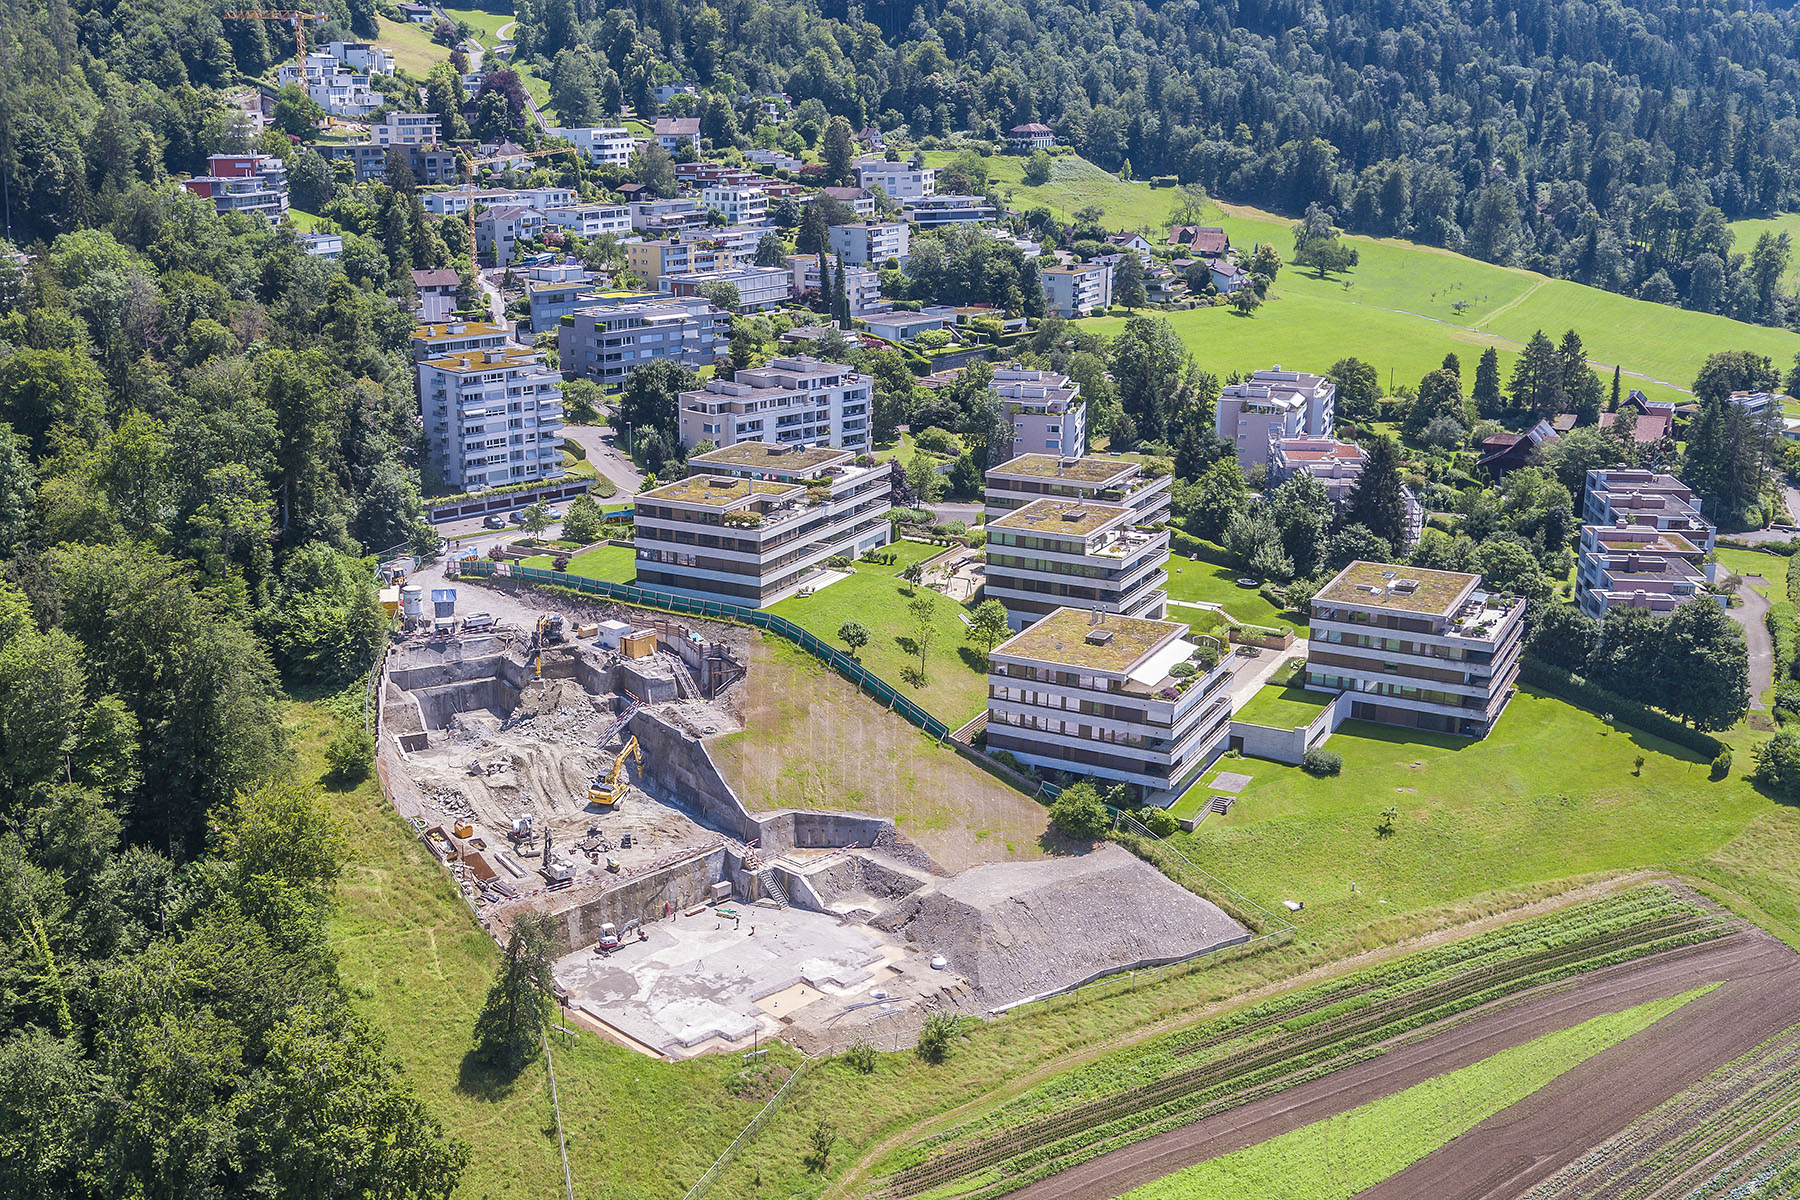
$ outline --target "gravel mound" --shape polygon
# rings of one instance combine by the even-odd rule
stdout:
[[[920,889],[869,923],[914,944],[924,953],[945,955],[951,969],[966,979],[982,1005],[992,1008],[1062,991],[1098,976],[1130,968],[1177,961],[1211,949],[1247,941],[1251,934],[1214,905],[1187,891],[1122,848],[1108,844],[1077,858],[980,866]]]

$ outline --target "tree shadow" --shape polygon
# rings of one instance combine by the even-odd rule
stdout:
[[[979,648],[967,645],[958,647],[958,655],[969,668],[978,672],[985,674],[989,666],[987,653]]]
[[[515,1071],[488,1063],[480,1058],[476,1049],[472,1048],[464,1054],[459,1067],[456,1092],[486,1102],[499,1102],[509,1097],[530,1062],[522,1065]]]
[[[894,639],[895,644],[909,657],[918,657],[918,645],[915,639],[907,635],[897,635]]]

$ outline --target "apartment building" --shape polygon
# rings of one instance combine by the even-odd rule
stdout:
[[[630,203],[631,227],[652,238],[665,237],[708,226],[707,212],[696,197],[664,199],[635,200]]]
[[[745,152],[746,161],[775,170],[787,170],[797,173],[804,165],[802,160],[790,154],[781,151],[757,148]]]
[[[415,269],[411,271],[411,278],[417,293],[419,318],[425,325],[435,325],[449,321],[455,311],[459,298],[461,283],[458,271],[447,268]]]
[[[1716,528],[1702,516],[1702,500],[1678,478],[1641,469],[1614,468],[1591,470],[1587,473],[1583,511],[1583,525],[1614,526],[1621,524],[1647,525],[1663,531],[1678,533],[1708,553],[1714,548]]]
[[[332,41],[326,44],[326,52],[331,59],[368,74],[390,76],[394,74],[395,66],[393,55],[385,49],[372,43]]]
[[[1170,531],[1137,525],[1137,513],[1123,504],[1067,499],[1042,499],[987,522],[986,597],[1003,602],[1011,629],[1021,629],[1062,607],[1158,618],[1166,615],[1167,602],[1165,565],[1169,557]]]
[[[1029,153],[1035,150],[1050,148],[1055,143],[1054,133],[1050,128],[1040,123],[1027,123],[1011,128],[1007,137],[1009,150],[1015,153]]]
[[[1190,639],[1185,623],[1061,607],[994,649],[989,655],[987,749],[1007,752],[1030,766],[1133,785],[1152,800],[1183,792],[1223,750],[1230,728],[1229,656],[1220,657]]]
[[[366,141],[349,143],[321,143],[317,149],[330,161],[347,161],[351,163],[355,180],[361,182],[385,178],[390,150],[397,149],[405,158],[407,167],[416,184],[425,186],[454,183],[460,178],[460,163],[455,152],[430,146],[402,144],[392,147]],[[428,211],[439,211],[430,207],[434,195],[449,195],[449,192],[422,196]],[[459,213],[467,209],[466,193],[454,193],[462,203]]]
[[[1054,316],[1071,319],[1088,316],[1098,309],[1110,307],[1112,300],[1112,271],[1110,266],[1100,263],[1085,263],[1042,268],[1039,273],[1047,310]]]
[[[377,146],[406,145],[421,146],[437,144],[440,140],[440,120],[435,113],[409,113],[389,112],[382,122],[369,126],[369,140]]]
[[[1697,595],[1713,595],[1705,590],[1714,568],[1704,561],[1706,551],[1681,533],[1628,523],[1608,526],[1586,525],[1582,528],[1578,553],[1575,599],[1582,611],[1599,620],[1614,606],[1638,607],[1664,616]],[[1728,598],[1721,593],[1712,597],[1724,608]]]
[[[995,467],[986,472],[984,503],[987,522],[1045,498],[1120,504],[1132,510],[1132,526],[1150,526],[1169,521],[1172,502],[1172,473],[1167,470],[1156,471],[1133,461],[1096,456],[1076,457],[1027,452]]]
[[[1340,442],[1332,437],[1278,437],[1271,444],[1268,465],[1268,487],[1272,490],[1297,474],[1307,474],[1320,482],[1334,506],[1340,509],[1349,501],[1367,458],[1361,447],[1354,443]],[[1423,533],[1424,507],[1410,487],[1402,486],[1402,494],[1405,510],[1405,548],[1409,549],[1417,544]]]
[[[844,288],[849,300],[850,316],[859,318],[884,311],[887,306],[881,297],[878,273],[867,265],[845,265],[843,278]],[[819,255],[797,254],[788,257],[792,294],[796,299],[811,291],[822,291],[824,286],[823,270],[832,270],[835,287],[836,264],[829,262],[822,268]]]
[[[1014,426],[1012,454],[1042,453],[1065,457],[1079,457],[1086,449],[1086,407],[1078,384],[1066,375],[1050,371],[1003,365],[994,371],[993,386]]]
[[[902,201],[902,213],[906,220],[924,229],[957,223],[983,223],[992,221],[999,211],[982,197],[936,193]]]
[[[503,204],[481,211],[474,219],[477,253],[489,256],[495,266],[504,266],[513,260],[518,242],[534,240],[542,234],[546,223],[542,213],[536,209],[512,204]]]
[[[579,204],[566,207],[557,207],[543,210],[543,215],[549,224],[584,238],[591,238],[606,234],[622,237],[630,233],[629,207],[619,205]]]
[[[891,258],[897,260],[903,266],[908,256],[909,226],[902,222],[861,222],[853,224],[831,226],[828,233],[830,250],[849,264],[881,266]]]
[[[1327,378],[1275,367],[1255,371],[1250,378],[1225,386],[1215,407],[1215,429],[1219,437],[1234,446],[1239,466],[1246,470],[1268,463],[1272,441],[1295,437],[1328,437],[1333,430],[1336,385]]]
[[[693,368],[711,364],[730,341],[729,315],[703,299],[685,300],[663,297],[650,301],[578,308],[572,313],[561,317],[557,327],[560,364],[565,374],[593,379],[609,389],[619,387],[636,368],[668,358]]]
[[[594,165],[625,168],[636,150],[636,139],[623,127],[553,127],[548,130],[549,136],[569,141],[585,154]]]
[[[738,288],[739,301],[734,312],[741,315],[773,309],[787,302],[790,296],[791,278],[788,270],[777,267],[763,268],[751,266],[665,275],[659,282],[663,289],[678,297],[694,297],[703,295],[703,289],[715,284],[728,283]]]
[[[1525,600],[1486,592],[1478,575],[1359,560],[1348,565],[1313,597],[1306,672],[1306,687],[1349,694],[1351,718],[1468,737],[1485,737],[1507,704],[1518,673]]]
[[[935,195],[935,169],[930,167],[914,167],[907,164],[889,162],[882,160],[866,160],[857,164],[858,180],[863,188],[881,188],[892,200],[903,201]]]
[[[684,448],[709,441],[722,448],[753,441],[788,446],[831,446],[859,452],[871,449],[870,425],[873,379],[847,367],[802,356],[773,358],[764,368],[738,370],[732,380],[711,379],[700,389],[679,394],[679,429]]]
[[[688,459],[689,478],[639,494],[634,501],[636,580],[639,587],[761,608],[799,592],[835,556],[855,557],[889,543],[891,534],[886,514],[892,503],[890,476],[885,465],[857,466],[852,451],[745,442]]]
[[[826,196],[849,206],[858,221],[871,221],[876,215],[876,203],[874,194],[867,187],[849,186],[832,186],[820,189],[818,194]]]
[[[262,217],[272,224],[279,223],[288,211],[288,188],[285,164],[279,158],[263,155],[216,154],[209,157],[209,175],[185,179],[180,186],[190,193],[210,201],[219,215],[235,212]]]
[[[425,360],[417,365],[419,392],[429,465],[442,484],[464,491],[558,478],[564,474],[561,455],[563,416],[560,375],[534,351],[515,345],[457,352]]]
[[[764,225],[768,217],[768,197],[761,187],[740,184],[716,183],[704,187],[701,193],[702,204],[709,211],[721,214],[728,225]]]
[[[468,322],[452,322],[441,324],[426,324],[418,326],[411,336],[414,363],[421,363],[431,359],[476,351],[498,349],[508,345],[511,339],[507,328],[500,324]]]

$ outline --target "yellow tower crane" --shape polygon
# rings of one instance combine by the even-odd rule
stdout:
[[[466,218],[471,260],[477,260],[474,221],[474,191],[475,169],[482,166],[508,162],[517,159],[537,159],[565,153],[575,154],[576,178],[575,191],[579,194],[581,176],[580,167],[582,154],[578,147],[569,145],[529,152],[478,158],[465,155],[462,165],[466,176],[463,187],[465,203],[464,213]]]
[[[294,29],[296,53],[296,64],[301,72],[301,85],[304,91],[305,36],[303,31],[307,21],[322,21],[328,19],[328,14],[294,10],[241,10],[224,12],[223,17],[230,19],[248,19],[290,22]]]

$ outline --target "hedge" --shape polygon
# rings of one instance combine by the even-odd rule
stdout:
[[[1530,655],[1521,658],[1520,681],[1598,714],[1609,714],[1616,723],[1627,725],[1691,750],[1711,761],[1726,749],[1725,744],[1709,734],[1695,729],[1656,710],[1610,691],[1579,676],[1544,662]]]

